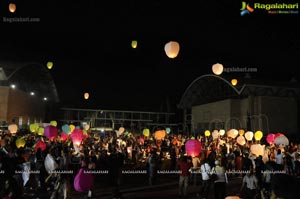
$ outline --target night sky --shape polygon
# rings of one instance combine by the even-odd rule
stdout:
[[[205,74],[211,73],[211,66],[215,63],[222,63],[224,67],[257,68],[257,72],[249,74],[254,78],[287,81],[294,77],[300,79],[300,74],[294,70],[299,67],[300,47],[299,30],[296,30],[299,19],[299,14],[289,15],[269,15],[265,13],[254,12],[244,16],[240,16],[241,2],[232,0],[222,1],[212,0],[204,2],[192,2],[186,1],[176,2],[168,0],[161,1],[155,0],[107,1],[65,1],[61,2],[27,1],[14,1],[18,7],[15,13],[9,13],[8,8],[8,1],[0,1],[1,13],[0,27],[1,32],[0,59],[22,61],[32,61],[42,63],[46,66],[47,61],[54,61],[54,66],[50,72],[56,84],[62,106],[69,107],[132,110],[167,111],[168,103],[171,107],[170,111],[174,111],[184,91],[195,78]],[[178,57],[170,60],[164,53],[164,44],[171,40],[177,40],[180,45],[180,51]],[[4,18],[20,17],[38,18],[40,22],[5,22]],[[130,45],[132,40],[138,40],[138,47],[134,50]],[[90,92],[90,100],[83,100],[83,92]],[[236,77],[242,77],[246,73],[237,73]]]

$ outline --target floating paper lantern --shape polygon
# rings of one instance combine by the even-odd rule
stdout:
[[[205,130],[204,135],[207,137],[209,137],[211,134],[209,130]]]
[[[202,147],[201,142],[195,139],[193,140],[189,140],[185,143],[185,147],[187,155],[192,156],[198,156],[201,152]]]
[[[220,129],[219,134],[221,135],[219,136],[224,136],[225,134],[225,130],[224,129]]]
[[[44,128],[42,127],[40,127],[37,132],[37,133],[39,136],[43,136],[44,134]]]
[[[164,138],[166,134],[166,131],[164,130],[158,130],[156,131],[155,132],[155,138],[156,140],[160,140]]]
[[[46,159],[45,157],[44,163],[45,169],[49,174],[58,168],[58,164],[56,162],[54,158],[51,154],[47,154]]]
[[[137,43],[138,45],[137,40],[132,40],[131,45],[131,47],[135,49],[136,47],[137,49]]]
[[[245,137],[248,141],[252,141],[253,137],[253,132],[252,131],[248,131],[245,133]]]
[[[166,54],[169,58],[173,58],[177,57],[178,54],[180,49],[179,43],[175,41],[171,41],[167,43],[164,48]]]
[[[146,129],[143,129],[143,135],[147,137],[149,137],[150,134],[150,130],[148,128],[144,128]]]
[[[169,134],[171,131],[171,129],[167,127],[166,129],[166,133]]]
[[[38,123],[34,123],[29,125],[30,132],[35,133],[37,133],[39,128],[39,124]]]
[[[217,63],[213,65],[212,68],[212,72],[216,75],[221,75],[223,71],[223,65],[219,63]]]
[[[245,132],[243,129],[239,129],[241,130],[238,130],[238,134],[241,136],[243,136]]]
[[[241,136],[238,136],[236,140],[238,144],[242,146],[246,144],[246,140],[245,140],[244,136],[240,135]]]
[[[62,132],[61,135],[61,140],[64,141],[68,139],[68,134],[67,134],[64,132]]]
[[[8,129],[12,135],[15,135],[16,134],[18,130],[18,126],[15,124],[10,124],[8,127]]]
[[[72,133],[76,127],[74,127],[76,126],[72,124],[68,126],[70,127],[70,133]]]
[[[10,3],[9,6],[9,10],[12,14],[13,13],[16,11],[16,4],[12,3]]]
[[[75,146],[79,146],[80,145],[83,138],[83,134],[82,130],[78,129],[76,129],[72,132],[71,136],[73,143]]]
[[[38,148],[42,148],[41,149],[43,152],[47,147],[46,143],[42,141],[38,141],[35,147],[35,148],[37,152]]]
[[[56,127],[57,126],[57,122],[55,121],[50,121],[50,125]]]
[[[125,129],[124,127],[120,127],[119,130],[120,134],[124,133]]]
[[[25,146],[26,142],[23,138],[17,138],[15,143],[17,148],[20,148]]]
[[[44,129],[44,133],[47,138],[52,141],[56,136],[57,136],[58,132],[57,128],[54,126],[48,125],[50,126],[46,126]]]
[[[232,85],[235,86],[237,85],[238,81],[237,79],[232,79],[231,82]]]
[[[86,101],[89,97],[89,93],[87,92],[85,93],[84,94],[84,99],[86,99]]]
[[[258,144],[252,144],[250,148],[251,153],[257,156],[261,156],[259,155],[263,156],[264,155],[265,147],[264,145]]]
[[[236,138],[238,135],[238,130],[234,129],[230,129],[227,133],[227,136],[232,138]]]
[[[212,136],[213,140],[218,139],[219,135],[219,131],[218,130],[214,130],[212,133]]]
[[[276,133],[274,139],[275,139],[280,136],[284,136],[284,134],[280,133]]]
[[[275,138],[275,134],[270,133],[270,134],[267,135],[266,140],[269,144],[275,143],[274,142]]]
[[[256,131],[254,135],[255,140],[258,140],[256,141],[262,140],[260,139],[264,136],[263,135],[262,131]]]
[[[87,123],[84,127],[84,128],[87,132],[90,128],[90,125],[88,124]]]
[[[279,145],[283,147],[288,146],[289,145],[289,141],[287,137],[283,135],[276,137],[274,141],[274,144]]]
[[[49,70],[52,69],[53,65],[53,62],[47,62],[47,67]]]
[[[93,175],[89,172],[84,172],[86,171],[82,168],[81,168],[76,175],[74,179],[74,189],[79,192],[88,192],[93,187],[94,181]]]

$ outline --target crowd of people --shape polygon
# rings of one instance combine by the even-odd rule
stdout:
[[[275,179],[279,176],[297,177],[300,173],[300,159],[298,145],[292,142],[285,146],[273,144],[266,144],[264,155],[254,155],[250,149],[255,142],[248,142],[243,145],[238,144],[235,139],[226,136],[219,136],[217,140],[210,137],[167,134],[163,139],[158,140],[153,136],[145,136],[141,134],[124,133],[119,135],[115,131],[103,133],[89,131],[79,145],[74,144],[70,138],[61,139],[61,132],[55,138],[50,140],[43,136],[29,132],[12,134],[7,130],[1,132],[0,141],[1,145],[0,152],[0,198],[21,198],[30,190],[51,192],[50,198],[66,198],[71,190],[86,192],[89,197],[93,197],[95,183],[104,179],[94,175],[92,171],[107,171],[110,186],[114,188],[114,198],[121,198],[119,191],[122,181],[122,171],[124,167],[135,169],[147,169],[147,184],[151,186],[157,183],[157,178],[163,176],[156,173],[160,170],[179,171],[178,191],[179,197],[188,197],[190,185],[199,185],[198,197],[204,199],[212,195],[216,198],[224,198],[228,195],[226,188],[230,178],[238,176],[242,177],[240,196],[247,199],[261,197],[270,198],[273,193],[279,197],[283,194],[273,187],[277,185],[271,182],[283,182]],[[200,154],[192,156],[186,153],[185,143],[192,139],[199,140],[202,144]],[[16,140],[21,137],[26,142],[21,147],[16,144]],[[38,142],[44,142],[46,147],[37,147]],[[213,186],[214,194],[210,193]]]

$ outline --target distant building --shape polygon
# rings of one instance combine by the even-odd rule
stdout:
[[[184,110],[184,125],[187,130],[196,133],[202,133],[206,130],[223,129],[228,130],[232,128],[255,131],[260,129],[264,134],[282,132],[291,135],[299,134],[300,94],[300,88],[299,83],[295,81],[287,82],[271,82],[267,81],[263,82],[249,78],[244,78],[238,79],[238,83],[235,87],[227,80],[219,76],[211,75],[203,75],[192,82],[184,93],[178,107]]]
[[[55,84],[46,66],[36,63],[21,63],[0,61],[0,121],[8,123],[14,122],[19,125],[20,128],[27,126],[27,124],[35,122],[44,122],[46,115],[46,109],[49,104],[53,102],[58,102],[59,100]]]

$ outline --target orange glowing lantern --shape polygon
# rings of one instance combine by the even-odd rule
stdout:
[[[171,41],[167,43],[164,48],[166,54],[169,58],[173,58],[177,57],[178,54],[180,49],[179,43],[175,41]]]
[[[18,130],[18,126],[15,124],[10,124],[8,127],[8,129],[12,135],[15,135],[16,134]]]
[[[212,70],[215,75],[221,75],[223,71],[223,65],[219,63],[217,63],[212,66]]]
[[[85,92],[87,93],[84,93],[84,99],[86,99],[86,101],[89,97],[89,93]]]
[[[232,85],[235,86],[237,85],[238,81],[237,79],[232,79],[231,82]]]
[[[160,140],[164,138],[166,134],[166,131],[164,130],[158,130],[156,131],[155,132],[155,138],[156,140]]]
[[[12,14],[13,13],[16,11],[16,4],[12,3],[10,3],[9,6],[9,10]]]

